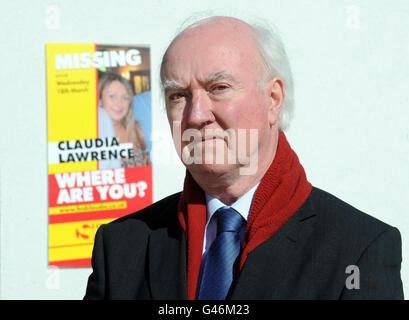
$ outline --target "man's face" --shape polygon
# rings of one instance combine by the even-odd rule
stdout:
[[[258,152],[258,158],[274,153],[271,147],[271,116],[270,112],[271,98],[268,90],[264,90],[265,78],[260,56],[250,35],[250,31],[240,25],[208,24],[187,31],[177,38],[170,48],[167,53],[163,71],[167,112],[169,122],[172,129],[175,121],[180,122],[182,135],[187,129],[195,129],[199,130],[203,138],[193,146],[202,150],[203,158],[202,163],[189,165],[189,170],[209,171],[222,173],[236,167],[240,167],[241,163],[229,164],[226,156],[233,151],[237,154],[240,148],[245,148],[247,156]],[[224,159],[224,164],[206,163],[204,158],[207,153],[216,153],[216,140],[223,145]],[[236,134],[236,146],[218,133],[214,139],[205,133],[215,129],[221,131],[229,130]],[[256,129],[258,133],[258,141],[254,144],[249,143],[249,135],[250,129]],[[247,139],[240,142],[238,132],[241,128]],[[181,140],[181,149],[184,150],[191,142]]]

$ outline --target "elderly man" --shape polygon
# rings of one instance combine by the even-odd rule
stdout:
[[[401,240],[397,229],[363,213],[322,190],[311,186],[295,153],[291,148],[283,132],[290,118],[292,105],[292,86],[290,70],[281,41],[267,30],[230,17],[212,17],[198,22],[185,29],[171,42],[162,61],[161,76],[165,97],[167,114],[177,149],[187,168],[183,192],[172,195],[140,211],[103,226],[97,231],[92,260],[93,272],[89,278],[85,299],[384,299],[403,299],[403,294],[400,276]]]

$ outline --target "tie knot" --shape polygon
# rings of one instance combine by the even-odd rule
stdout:
[[[237,211],[230,207],[221,207],[217,212],[217,232],[218,234],[222,232],[239,232],[244,222],[245,222],[243,218]]]

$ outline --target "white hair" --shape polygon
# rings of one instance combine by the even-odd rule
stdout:
[[[249,19],[241,19],[240,20],[246,23],[252,28],[256,45],[262,59],[266,72],[270,78],[278,77],[283,81],[284,85],[285,96],[279,118],[279,127],[282,131],[288,128],[293,116],[294,106],[294,88],[292,74],[288,58],[282,41],[276,29],[271,24],[266,21],[259,18],[251,18],[251,22],[245,21]],[[195,27],[208,23],[214,18],[227,17],[238,19],[235,15],[217,15],[213,12],[203,12],[195,14],[186,19],[178,30],[176,35],[168,47],[169,48],[175,39],[184,32]],[[165,79],[163,73],[164,60],[166,53],[165,51],[161,64],[160,70],[161,88],[163,89]]]

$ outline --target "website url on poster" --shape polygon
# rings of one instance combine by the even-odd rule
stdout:
[[[116,202],[111,202],[97,203],[77,205],[67,206],[51,207],[49,210],[49,215],[66,214],[83,212],[98,211],[108,210],[127,209],[127,201],[114,201]]]

